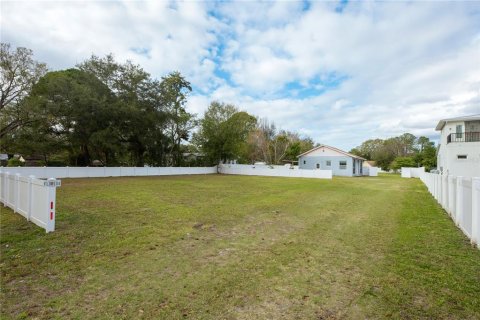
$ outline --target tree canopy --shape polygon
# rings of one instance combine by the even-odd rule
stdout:
[[[402,135],[384,140],[380,139],[373,139],[365,141],[359,146],[351,150],[350,152],[367,159],[376,161],[378,166],[385,170],[397,170],[403,166],[425,166],[428,171],[436,166],[436,148],[433,142],[427,137],[422,136],[417,137],[410,133],[406,133]]]

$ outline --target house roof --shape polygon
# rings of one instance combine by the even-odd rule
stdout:
[[[463,121],[467,121],[480,120],[480,114],[476,114],[476,115],[465,116],[452,118],[444,119],[440,120],[435,129],[435,130],[439,131],[442,130],[446,123],[450,122]]]
[[[364,165],[364,167],[366,163],[367,164],[371,166],[371,167],[375,167],[376,165],[376,161],[365,161]]]
[[[350,157],[362,160],[367,160],[363,158],[352,154],[344,151],[337,148],[322,144],[314,148],[299,155],[297,156],[300,157],[306,155],[314,151],[322,148],[326,148],[343,154]]]

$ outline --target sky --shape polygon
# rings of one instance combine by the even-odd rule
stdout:
[[[94,54],[100,56],[113,53],[118,61],[130,60],[140,65],[154,77],[158,79],[173,71],[180,71],[194,87],[186,108],[200,117],[212,100],[235,104],[240,109],[275,122],[277,127],[311,137],[317,142],[348,150],[368,139],[393,137],[407,132],[439,139],[434,129],[440,119],[480,113],[480,2],[412,1],[407,2],[347,1],[218,2],[114,1],[1,1],[0,5],[1,41],[33,50],[35,59],[46,63],[51,70],[70,68]]]

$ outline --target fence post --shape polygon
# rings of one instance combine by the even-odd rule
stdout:
[[[463,206],[464,208],[463,201],[463,187],[462,185],[463,177],[459,176],[457,178],[456,199],[456,210],[455,221],[457,225],[460,225],[462,222]]]
[[[28,178],[28,207],[27,220],[30,221],[32,213],[33,201],[33,183],[32,183],[35,176],[31,175]]]
[[[476,177],[472,179],[472,242],[476,244],[480,249],[480,178]]]
[[[20,174],[18,173],[16,173],[14,177],[14,212],[17,213],[18,211],[19,202],[19,198],[20,190],[19,191],[20,186],[19,182]]]
[[[54,178],[49,178],[47,181],[49,182],[47,187],[48,189],[48,201],[47,203],[49,215],[47,220],[46,227],[46,233],[51,232],[55,230],[55,225],[56,213],[55,215],[56,207],[56,179]]]

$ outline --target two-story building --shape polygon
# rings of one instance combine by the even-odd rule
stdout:
[[[366,159],[327,145],[320,145],[298,156],[299,160],[298,163],[299,169],[309,169],[313,170],[315,169],[332,170],[332,174],[336,176],[362,176],[363,172],[363,163]]]
[[[436,127],[436,131],[441,131],[441,135],[440,142],[437,153],[437,168],[443,174],[468,177],[480,176],[480,114],[476,115],[446,119],[440,120]]]

